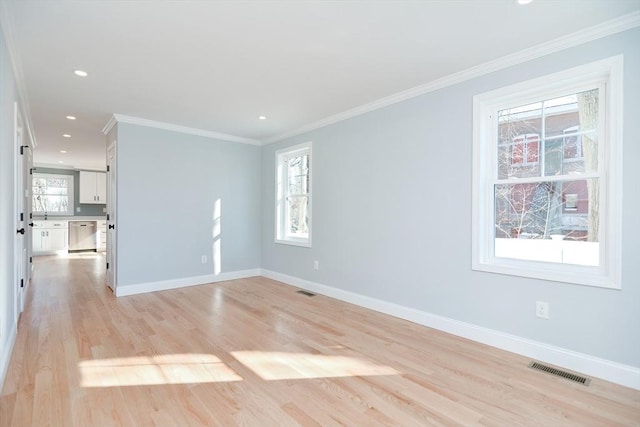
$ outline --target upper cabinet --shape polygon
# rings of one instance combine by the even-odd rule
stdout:
[[[79,195],[81,204],[106,204],[106,173],[102,172],[80,171]]]

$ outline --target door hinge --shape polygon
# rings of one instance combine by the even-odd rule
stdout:
[[[32,263],[33,261],[32,262],[33,258],[34,257],[29,257],[29,263]]]
[[[32,175],[33,175],[34,168],[30,168],[29,172],[31,176]]]
[[[106,220],[109,221],[110,220],[110,216],[108,213],[106,216]]]
[[[24,214],[22,211],[20,214],[20,221],[24,221]]]
[[[106,265],[106,269],[109,269],[109,264],[107,261]]]
[[[29,218],[32,219],[33,217],[33,215],[31,211],[29,214]]]
[[[21,279],[20,282],[20,287],[23,288],[24,286],[24,279]]]
[[[108,172],[110,171],[110,167],[108,164],[106,170]]]

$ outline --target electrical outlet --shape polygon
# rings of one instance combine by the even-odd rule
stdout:
[[[202,255],[201,260],[202,264],[206,264],[207,262],[207,257],[206,255]]]
[[[536,315],[538,318],[549,319],[549,303],[547,302],[540,301],[536,301]]]
[[[76,212],[81,212],[81,207],[77,207],[76,210]]]
[[[319,270],[319,260],[315,260],[313,266],[314,270]]]

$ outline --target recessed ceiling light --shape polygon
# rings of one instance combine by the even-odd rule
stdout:
[[[69,134],[63,134],[62,136],[66,138],[71,138],[71,135]]]
[[[530,3],[534,0],[516,0],[519,5],[525,5]]]
[[[71,120],[76,120],[76,117],[74,116],[69,115],[65,117],[68,119]]]
[[[62,161],[57,162],[61,164],[65,162]]]
[[[257,117],[259,118],[257,119],[261,120],[265,120],[268,118],[264,115],[261,115]]]
[[[81,70],[74,70],[74,74],[81,77],[87,77],[88,75],[89,74],[85,71]]]
[[[60,150],[60,153],[65,154],[68,152],[65,150]]]

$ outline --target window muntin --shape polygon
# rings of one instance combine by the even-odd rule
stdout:
[[[74,214],[74,183],[72,175],[42,174],[34,173],[32,183],[32,212],[35,214],[60,215],[65,215],[70,216]]]
[[[619,288],[620,260],[620,177],[621,91],[622,58],[618,57],[494,91],[474,97],[474,202],[473,269],[573,283]]]
[[[277,182],[276,219],[276,242],[305,246],[310,246],[311,242],[311,143],[305,143],[285,150],[281,150],[276,153]]]

